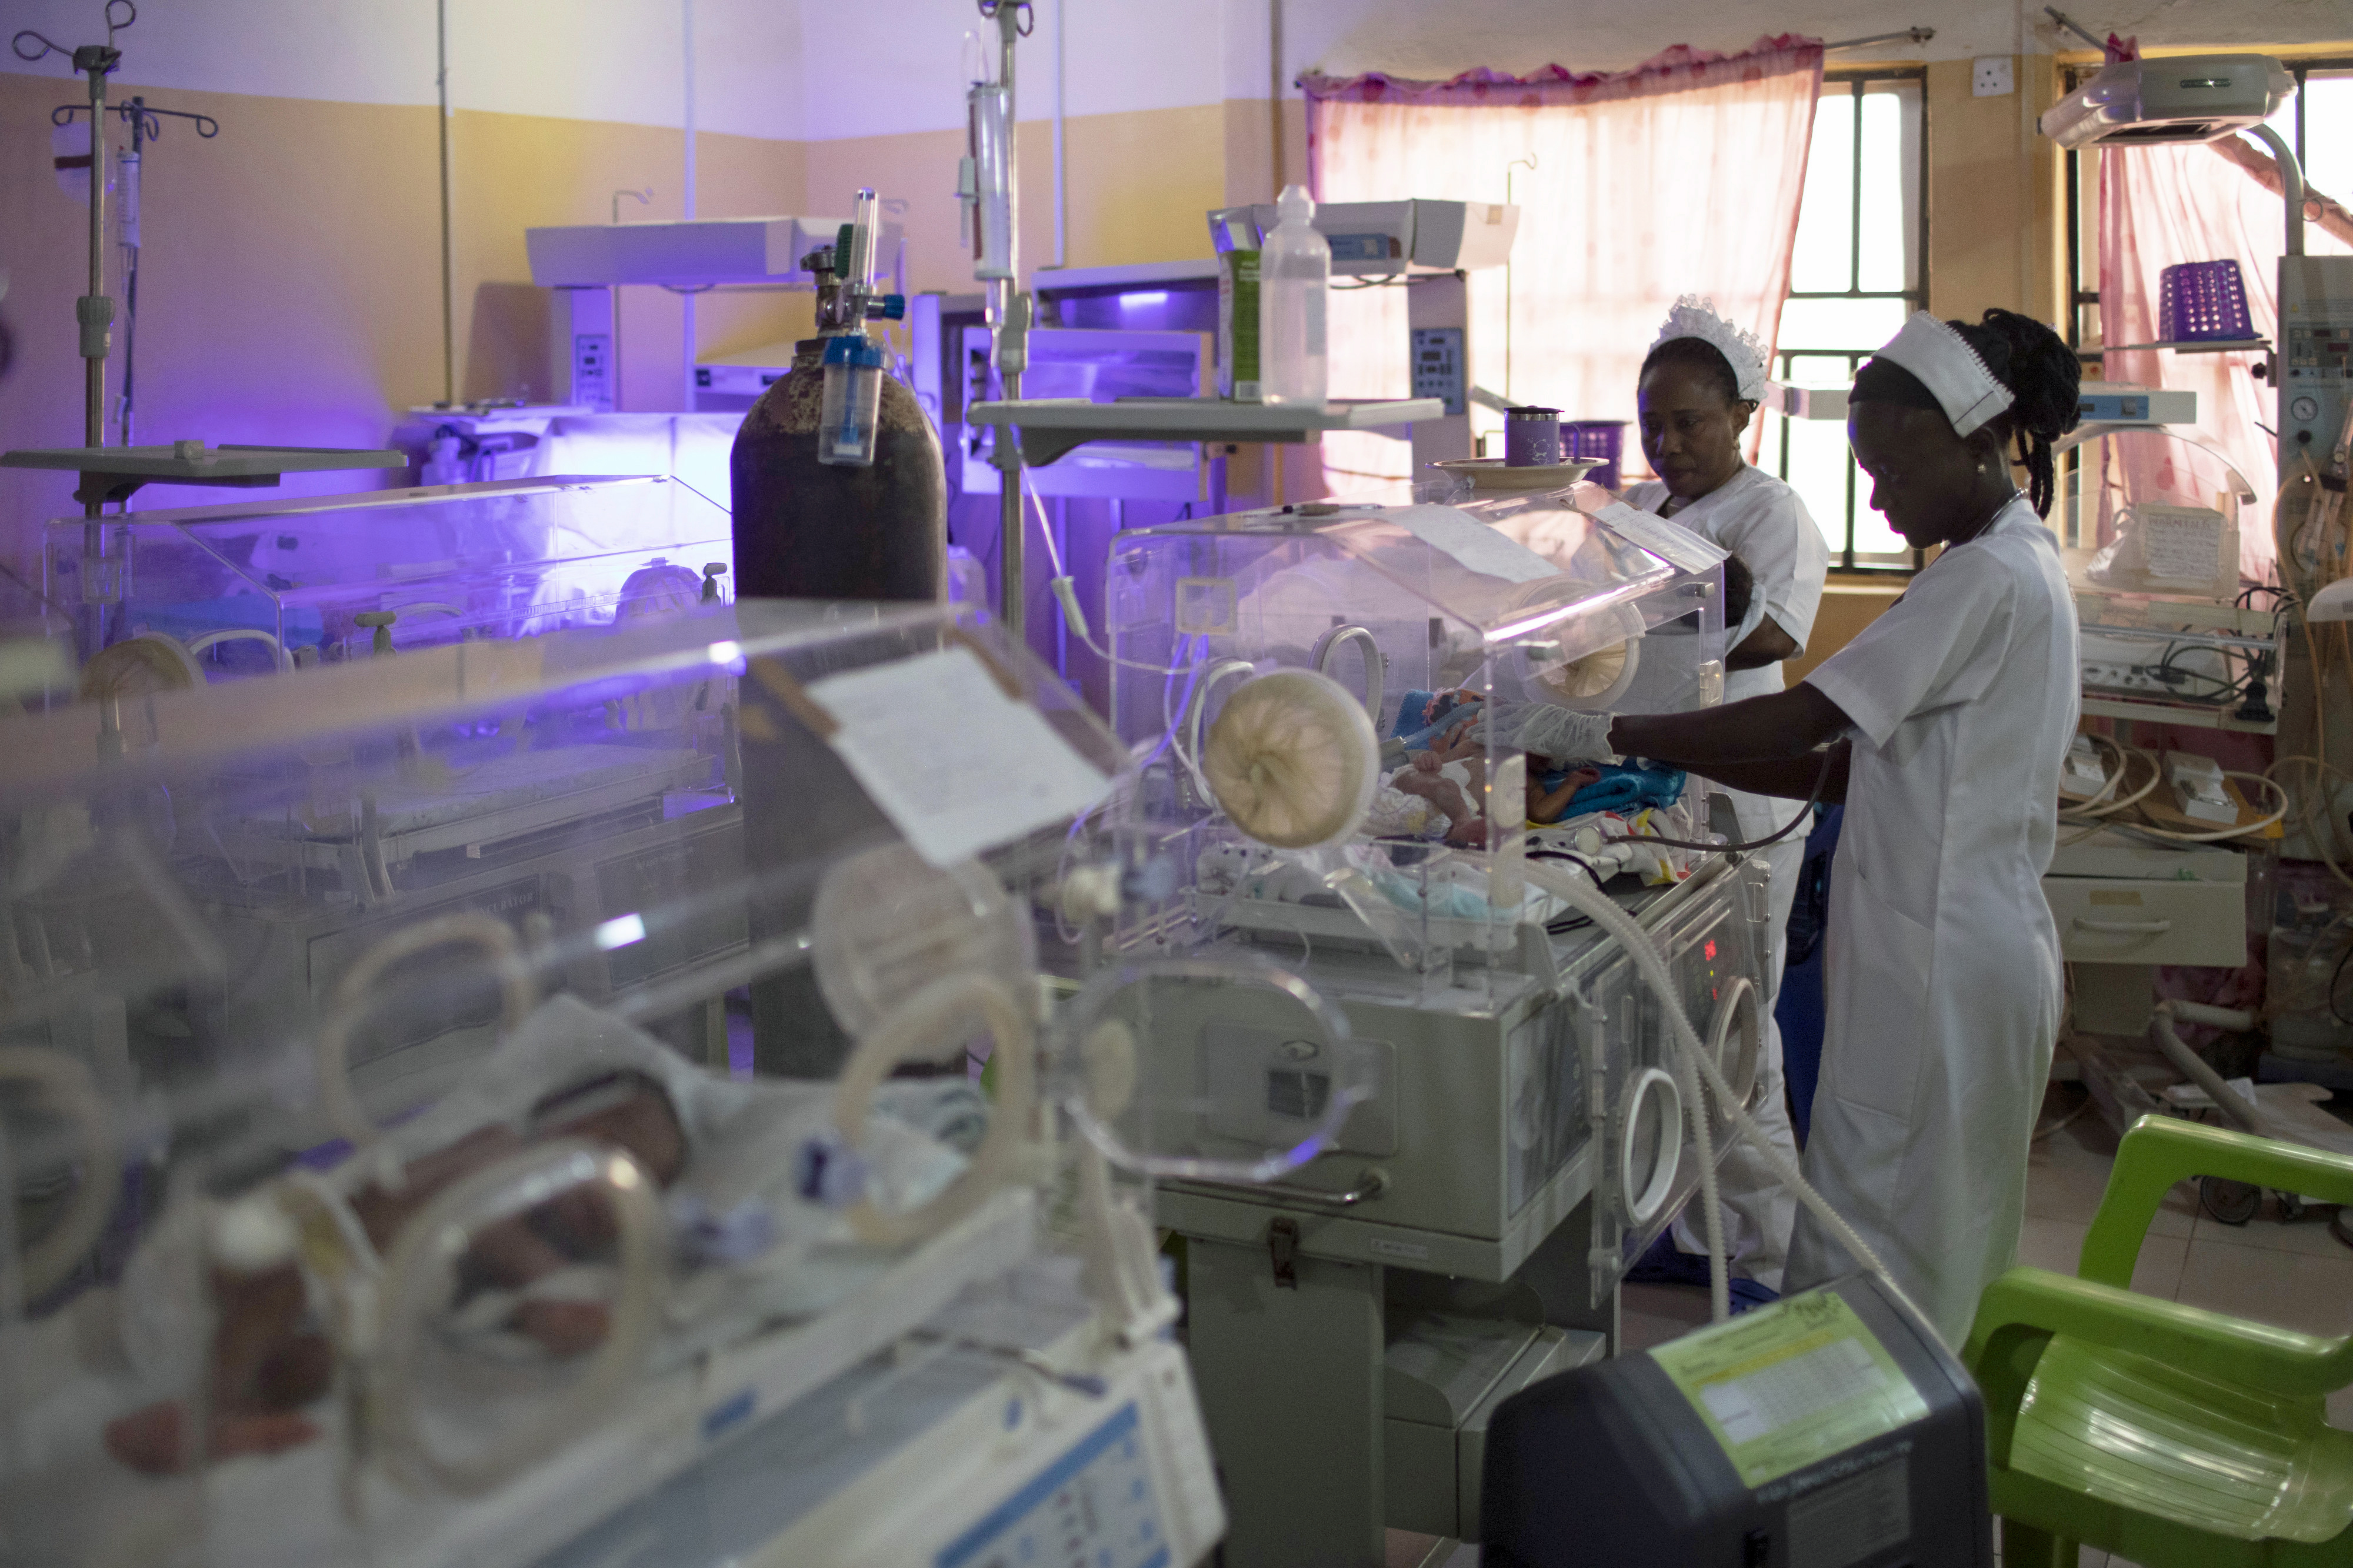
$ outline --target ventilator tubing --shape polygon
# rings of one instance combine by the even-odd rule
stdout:
[[[2249,1012],[2207,1005],[2178,999],[2168,999],[2158,1003],[2152,1016],[2152,1033],[2162,1052],[2213,1100],[2217,1109],[2251,1134],[2265,1135],[2256,1109],[2239,1095],[2221,1075],[2181,1039],[2173,1027],[2176,1020],[2242,1031],[2253,1028],[2257,1021]]]
[[[1775,1147],[1734,1095],[1719,1067],[1709,1057],[1688,1019],[1664,962],[1649,934],[1609,897],[1580,875],[1564,872],[1549,862],[1531,861],[1523,869],[1527,879],[1561,900],[1619,941],[1666,1011],[1671,1037],[1686,1068],[1695,1070],[1740,1135],[1761,1152],[1770,1169],[1822,1223],[1861,1268],[1878,1277],[1916,1316],[1920,1313],[1873,1249],[1802,1176],[1795,1163]],[[1686,1097],[1700,1156],[1704,1228],[1710,1252],[1711,1309],[1716,1321],[1729,1317],[1728,1285],[1712,1142],[1704,1100],[1695,1092]]]

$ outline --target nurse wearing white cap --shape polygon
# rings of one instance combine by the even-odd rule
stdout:
[[[1848,434],[1878,509],[1915,548],[1945,547],[1890,610],[1794,689],[1702,712],[1596,721],[1588,750],[1667,760],[1740,788],[1848,804],[1831,891],[1825,1058],[1803,1164],[1805,1176],[1855,1228],[1953,1346],[1964,1342],[1982,1287],[2011,1262],[2023,1210],[2027,1152],[2056,1037],[2063,989],[2057,934],[2039,884],[2052,852],[2059,772],[2079,715],[2075,614],[2046,515],[2053,489],[2051,443],[2075,423],[2079,365],[2057,334],[2030,318],[1991,310],[1978,325],[1915,315],[1856,378]],[[1799,1214],[1784,1287],[1803,1290],[1852,1267],[1810,1214]],[[2029,493],[2018,493],[2012,467],[2027,471]]]
[[[1672,310],[1641,368],[1637,399],[1642,452],[1659,479],[1630,486],[1623,498],[1633,507],[1673,519],[1740,558],[1754,577],[1748,614],[1729,632],[1725,697],[1728,702],[1784,689],[1783,661],[1803,654],[1825,584],[1829,557],[1823,535],[1794,488],[1743,460],[1740,439],[1767,387],[1766,349],[1702,300],[1686,295]],[[1742,1142],[1725,1154],[1718,1180],[1732,1272],[1780,1289],[1796,1202],[1757,1151]],[[1773,1009],[1783,966],[1785,933],[1806,849],[1805,830],[1793,829],[1757,853],[1767,868],[1769,934],[1764,1006],[1767,1026],[1757,1119],[1793,1164],[1798,1155],[1784,1097],[1781,1041]],[[1735,789],[1730,795],[1742,840],[1769,839],[1805,810],[1799,803]],[[1676,1220],[1675,1243],[1687,1254],[1704,1251],[1694,1214]]]

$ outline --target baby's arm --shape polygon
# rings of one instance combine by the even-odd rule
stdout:
[[[1558,820],[1579,789],[1599,778],[1599,770],[1591,768],[1572,769],[1559,787],[1546,792],[1533,776],[1529,780],[1527,818],[1531,823],[1548,823]]]
[[[1483,759],[1483,742],[1476,731],[1477,721],[1474,718],[1463,720],[1448,730],[1433,752],[1438,766],[1453,762]]]
[[[1427,752],[1416,753],[1416,765],[1399,769],[1389,781],[1390,786],[1403,793],[1436,802],[1440,789],[1451,784],[1439,774],[1435,764],[1426,768],[1419,765],[1419,759],[1430,755]]]

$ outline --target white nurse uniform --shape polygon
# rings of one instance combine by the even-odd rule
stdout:
[[[1985,1284],[2011,1263],[2023,1210],[2028,1150],[2060,1022],[2063,984],[2056,930],[2039,883],[2053,851],[2058,778],[2080,711],[2076,617],[2052,534],[2021,499],[1971,542],[1947,549],[1874,623],[1806,678],[1853,721],[1852,767],[1841,839],[1832,873],[1827,953],[1825,1056],[1803,1167],[1805,1177],[1856,1229],[1951,1345],[1963,1343]],[[1797,1217],[1785,1284],[1792,1292],[1825,1282],[1853,1266],[1808,1213]]]

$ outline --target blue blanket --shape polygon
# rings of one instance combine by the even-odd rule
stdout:
[[[1684,771],[1643,765],[1598,764],[1601,777],[1579,789],[1561,814],[1561,819],[1606,810],[1624,814],[1648,806],[1665,806],[1681,796],[1686,779]],[[1557,788],[1567,779],[1568,770],[1554,770],[1539,775],[1538,782],[1547,791]]]

